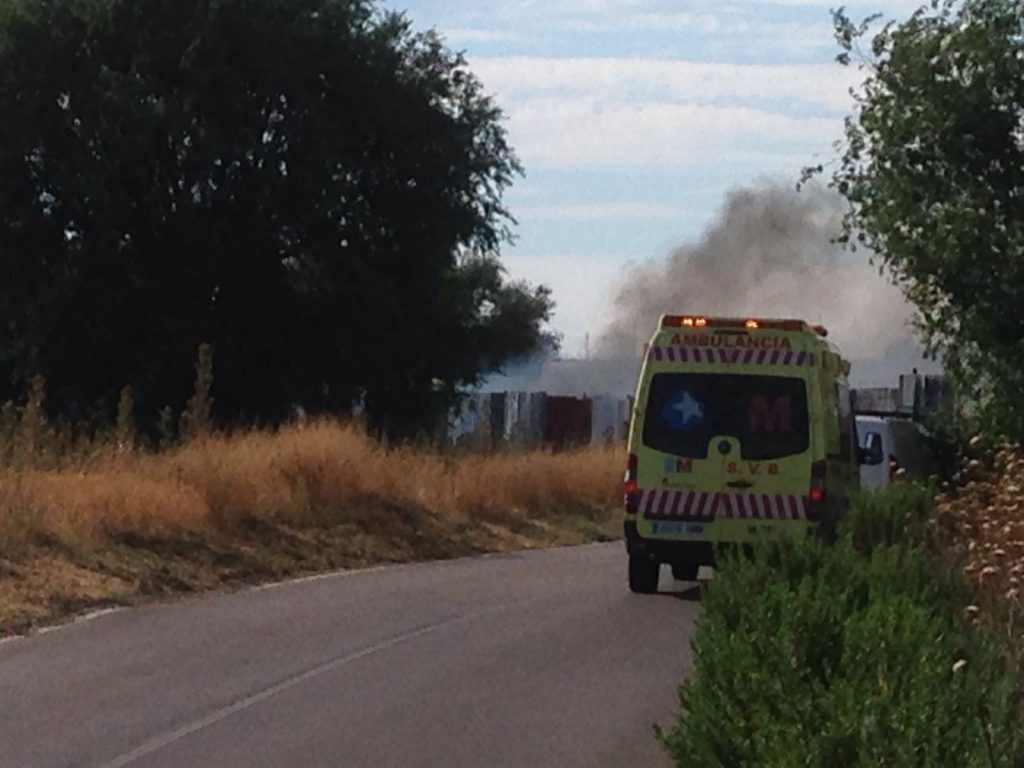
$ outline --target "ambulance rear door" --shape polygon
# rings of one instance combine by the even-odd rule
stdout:
[[[808,382],[809,367],[735,366],[714,369],[662,370],[651,377],[643,422],[642,445],[661,454],[663,463],[662,488],[676,493],[663,493],[640,510],[641,518],[703,522],[725,519],[789,520],[806,518],[806,500],[811,458],[811,405]]]

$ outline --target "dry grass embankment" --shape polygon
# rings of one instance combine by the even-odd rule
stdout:
[[[620,450],[591,450],[565,453],[533,452],[446,456],[408,448],[386,449],[352,426],[325,420],[279,430],[202,437],[174,450],[152,455],[118,452],[113,444],[81,452],[72,460],[43,453],[28,465],[0,470],[0,632],[22,628],[92,606],[129,603],[145,597],[209,589],[331,569],[606,540],[618,537]]]
[[[1024,578],[1024,450],[1006,445],[999,446],[993,451],[988,451],[979,437],[971,441],[977,457],[968,457],[948,488],[938,498],[939,522],[965,564],[966,575],[986,594],[994,598],[992,604],[1005,610],[999,611],[1009,623],[1007,629],[1014,637],[1021,633],[1019,617],[1024,607],[1022,582]],[[972,606],[972,610],[979,611],[980,607]]]

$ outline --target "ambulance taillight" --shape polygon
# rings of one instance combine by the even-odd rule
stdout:
[[[624,500],[626,512],[632,514],[638,512],[639,506],[639,491],[637,475],[638,469],[638,457],[634,454],[629,454],[627,468],[624,479]]]
[[[817,519],[820,517],[821,507],[825,500],[826,492],[827,462],[823,460],[812,463],[811,468],[810,486],[808,497],[810,504],[807,516],[811,519]]]

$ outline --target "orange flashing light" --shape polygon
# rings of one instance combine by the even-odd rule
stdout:
[[[791,319],[779,320],[727,318],[711,318],[702,316],[665,315],[662,323],[663,327],[706,328],[727,328],[744,329],[748,331],[757,330],[807,331],[811,330],[821,336],[826,336],[827,332],[822,325],[811,327],[801,320]]]
[[[709,322],[706,317],[666,315],[663,320],[663,327],[683,327],[692,328],[697,327],[702,328],[708,326]]]

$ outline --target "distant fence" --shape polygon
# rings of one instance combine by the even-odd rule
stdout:
[[[854,409],[856,413],[864,415],[897,416],[919,420],[940,411],[948,396],[948,388],[944,376],[915,374],[900,375],[898,387],[892,388],[862,388],[854,390]]]
[[[449,419],[447,437],[450,445],[489,448],[505,446],[545,446],[557,449],[590,445],[613,445],[626,441],[633,398],[614,396],[595,396],[575,397],[555,396],[542,392],[498,392],[466,395]],[[942,376],[907,374],[900,377],[896,388],[860,388],[853,391],[855,413],[920,419],[938,410],[946,397],[947,387]]]
[[[613,445],[626,440],[631,406],[631,399],[611,396],[575,397],[553,396],[545,393],[502,392],[467,395],[449,420],[448,441],[457,446],[489,447],[512,446],[545,446],[557,449],[590,445]]]

